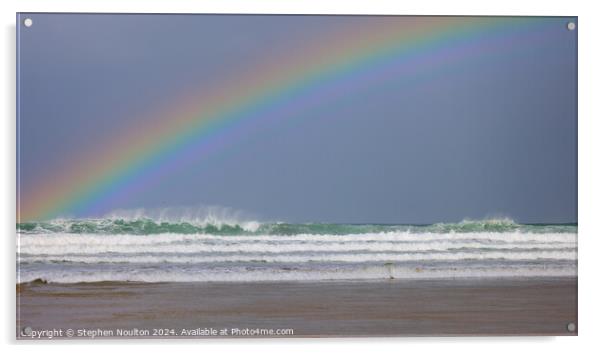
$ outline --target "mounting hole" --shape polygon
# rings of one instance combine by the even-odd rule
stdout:
[[[25,18],[23,22],[24,26],[29,27],[31,27],[33,23],[32,19],[30,18]]]
[[[569,22],[567,25],[567,29],[571,31],[575,30],[576,26],[577,25],[573,22]]]
[[[574,323],[571,323],[567,324],[567,330],[570,332],[574,332],[576,329],[576,325]]]

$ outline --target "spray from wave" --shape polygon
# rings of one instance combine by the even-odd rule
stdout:
[[[126,222],[129,221],[151,221],[157,224],[189,224],[198,227],[203,227],[212,226],[219,229],[223,227],[238,227],[247,231],[254,231],[259,227],[261,223],[253,219],[247,212],[219,206],[199,206],[194,208],[188,207],[175,207],[152,209],[115,210],[106,215],[103,219]]]

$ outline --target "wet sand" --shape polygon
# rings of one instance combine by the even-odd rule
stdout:
[[[271,329],[294,329],[293,334],[278,337],[329,336],[418,336],[430,335],[447,336],[476,335],[576,335],[577,331],[571,332],[566,328],[569,323],[577,323],[577,280],[573,278],[523,278],[519,279],[487,279],[401,280],[358,282],[182,283],[152,283],[28,284],[18,286],[17,335],[19,339],[30,339],[20,334],[27,326],[34,330],[63,329],[62,337],[66,337],[66,329],[73,329],[74,336],[83,335],[101,333],[107,337],[117,338],[117,329],[130,330],[120,332],[139,338],[150,338],[141,330],[148,329],[151,337],[215,337],[227,332],[230,338],[234,329]],[[234,337],[270,337],[269,332],[247,331],[247,335],[239,334]],[[181,335],[183,329],[190,330],[186,336]]]

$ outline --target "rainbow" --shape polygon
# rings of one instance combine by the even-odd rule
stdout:
[[[206,85],[184,97],[178,97],[175,104],[148,117],[146,126],[126,126],[110,140],[110,144],[85,151],[77,160],[49,175],[34,188],[17,193],[17,222],[49,219],[54,217],[100,210],[112,198],[123,197],[150,184],[151,180],[180,167],[188,159],[201,158],[211,150],[218,149],[220,141],[246,126],[258,124],[274,110],[279,111],[278,117],[297,111],[304,98],[332,94],[332,87],[337,83],[347,83],[360,76],[365,78],[385,67],[398,67],[416,57],[427,62],[429,57],[436,57],[442,48],[485,42],[491,39],[488,35],[514,36],[542,20],[535,18],[471,17],[366,17],[325,35],[318,41],[305,43],[285,58],[269,59],[258,67],[249,68],[248,73],[210,87]]]

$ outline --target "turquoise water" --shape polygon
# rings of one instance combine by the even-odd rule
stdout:
[[[44,222],[30,222],[17,224],[17,230],[24,233],[51,233],[132,234],[143,235],[168,233],[183,234],[244,235],[262,234],[273,235],[318,234],[329,235],[363,234],[368,233],[393,232],[426,233],[450,233],[493,232],[497,233],[510,232],[533,233],[577,233],[577,224],[518,224],[508,220],[476,221],[465,221],[457,223],[441,223],[426,225],[356,224],[339,224],[317,223],[298,224],[282,223],[266,223],[252,222],[228,224],[218,224],[186,222],[167,222],[148,219],[74,219],[72,220],[59,220]]]

